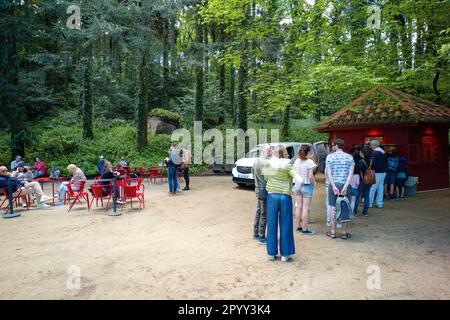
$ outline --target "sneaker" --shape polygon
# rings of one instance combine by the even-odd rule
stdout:
[[[282,262],[288,262],[290,258],[289,256],[282,256],[281,259]]]
[[[181,190],[185,191],[189,191],[190,189],[186,187]]]
[[[44,203],[41,203],[37,205],[36,208],[39,209],[47,209],[51,207],[51,206]]]
[[[259,244],[264,245],[268,242],[267,241],[265,237],[260,237],[259,240]]]
[[[302,227],[299,227],[295,230],[298,232],[302,232],[303,228],[302,230]]]
[[[21,203],[21,204],[23,208],[27,208],[27,204],[24,202]]]
[[[370,215],[366,214],[363,214],[364,217],[368,217]]]
[[[40,203],[43,203],[54,199],[55,198],[45,195],[43,195],[40,200]]]
[[[275,260],[275,256],[271,255],[268,255],[268,260],[270,261],[274,261]]]
[[[59,206],[64,205],[64,202],[60,200],[61,201],[57,201],[53,204],[56,206]]]
[[[316,231],[312,230],[307,230],[309,229],[302,231],[302,234],[307,235],[312,235],[316,234]]]

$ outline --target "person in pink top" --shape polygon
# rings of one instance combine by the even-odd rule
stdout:
[[[47,170],[43,161],[38,157],[37,158],[36,156],[35,161],[33,168],[34,174],[34,178],[36,178],[44,176],[46,174]]]

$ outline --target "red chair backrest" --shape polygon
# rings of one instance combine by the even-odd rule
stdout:
[[[124,193],[125,197],[137,197],[137,190],[138,190],[137,186],[124,186]]]
[[[158,177],[160,174],[158,169],[154,168],[150,168],[149,171],[150,171],[150,175],[153,177]]]
[[[126,185],[129,186],[133,186],[133,185],[135,182],[138,189],[139,189],[144,179],[145,178],[127,178],[126,181]]]
[[[101,176],[96,176],[94,179],[94,184],[98,184],[101,182],[98,180],[101,180]]]
[[[92,191],[95,198],[102,198],[103,196],[103,186],[97,184],[93,184],[90,186]]]

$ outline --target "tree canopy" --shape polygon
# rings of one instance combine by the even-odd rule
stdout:
[[[450,101],[448,76],[449,42],[450,30],[446,13],[450,11],[450,2],[437,0],[307,0],[137,0],[58,1],[44,0],[0,0],[0,128],[10,135],[11,155],[24,154],[34,140],[29,124],[64,110],[78,112],[84,139],[95,139],[95,123],[119,119],[133,123],[137,129],[135,142],[138,152],[148,143],[147,118],[151,110],[161,108],[179,114],[187,127],[194,120],[203,120],[205,128],[227,124],[246,129],[250,121],[260,124],[279,124],[285,135],[289,134],[290,119],[314,118],[318,120],[347,104],[355,97],[379,84],[401,90],[448,106]],[[75,3],[80,9],[81,24],[79,29],[68,28],[67,21],[72,13],[66,9]],[[381,8],[380,28],[368,28],[371,4]]]

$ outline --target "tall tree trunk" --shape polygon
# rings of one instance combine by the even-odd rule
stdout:
[[[170,47],[169,38],[169,21],[166,19],[164,19],[163,26],[163,84],[162,103],[162,107],[166,109],[169,107],[169,90],[170,92],[169,83],[169,51]]]
[[[390,30],[389,31],[389,62],[391,65],[396,67],[397,71],[398,72],[399,72],[398,65],[399,65],[398,44],[398,35],[397,31],[395,27],[391,26]]]
[[[148,143],[148,77],[148,50],[147,48],[142,52],[141,60],[139,66],[139,87],[137,103],[137,111],[136,115],[137,127],[136,139],[137,151],[142,152]]]
[[[412,49],[411,38],[408,38],[408,34],[406,17],[402,14],[396,14],[395,18],[399,26],[400,36],[401,48],[402,56],[402,60],[404,64],[404,69],[411,69],[412,67]]]
[[[225,81],[226,81],[225,76],[225,64],[222,60],[219,63],[219,84],[220,100],[219,123],[219,124],[223,124],[225,121],[225,113],[226,109],[225,102],[225,86],[226,88]],[[224,54],[224,43],[225,39],[224,28],[225,27],[221,26],[219,28],[219,41],[221,49],[220,50],[220,57],[221,59]]]
[[[247,42],[244,46],[244,52],[241,58],[240,65],[238,71],[238,125],[240,129],[246,131],[248,127],[247,120],[248,113],[247,106],[247,90],[248,92],[247,83],[248,73],[247,68],[248,62],[245,53],[248,46]]]
[[[92,54],[88,52],[84,74],[83,84],[82,99],[82,107],[83,129],[83,139],[93,139],[94,135],[93,134],[93,116],[92,93]]]
[[[237,113],[235,99],[235,82],[236,84],[235,75],[235,68],[233,64],[233,62],[231,62],[230,71],[230,93],[229,91],[230,97],[230,108],[232,116],[232,121],[234,128],[237,124]]]
[[[196,61],[195,67],[196,81],[195,107],[195,121],[203,121],[203,111],[204,80],[204,72],[203,45],[203,29],[201,23],[199,14],[197,12],[196,19],[196,35],[195,39]]]
[[[283,119],[282,134],[283,138],[287,138],[289,136],[289,132],[290,116],[291,107],[289,104],[285,109],[284,113],[283,114]]]
[[[209,38],[208,27],[209,26],[205,25],[203,30],[204,34],[203,36],[204,48],[204,74],[205,82],[208,82],[209,72],[209,54],[208,50]]]

